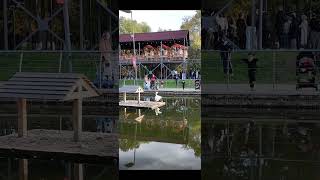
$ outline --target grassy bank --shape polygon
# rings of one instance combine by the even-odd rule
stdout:
[[[259,60],[257,64],[258,67],[257,72],[257,83],[271,83],[275,80],[276,83],[283,83],[290,84],[296,82],[296,56],[299,54],[296,52],[274,52],[276,53],[268,52],[257,52],[256,56]],[[202,52],[202,78],[204,83],[224,83],[228,80],[224,76],[222,63],[220,59],[220,54],[216,52]],[[248,57],[246,53],[233,53],[232,55],[233,73],[233,77],[230,77],[230,83],[248,83],[247,64],[240,60]],[[275,69],[272,69],[274,65]]]
[[[43,53],[39,52],[37,53],[24,53],[22,57],[22,61],[20,61],[21,57],[21,53],[6,53],[0,54],[0,81],[4,81],[9,79],[14,73],[19,71],[21,63],[21,71],[26,72],[55,72],[55,73],[59,72],[60,62],[60,53],[56,52],[52,53]],[[62,56],[61,67],[61,72],[69,72],[69,62],[73,63],[72,64],[72,72],[77,73],[82,73],[86,75],[89,79],[93,80],[95,79],[99,58],[96,54],[84,53],[80,54],[73,54],[70,57]]]

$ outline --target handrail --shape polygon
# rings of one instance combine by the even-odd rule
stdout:
[[[239,53],[244,52],[242,53],[249,52],[320,52],[320,49],[298,49],[300,50],[296,49],[266,49],[260,50],[254,49],[250,50],[244,49],[233,49],[235,50],[231,50],[227,52],[237,53],[237,52]],[[226,52],[228,51],[214,50],[201,50],[201,52]]]
[[[86,50],[74,50],[70,51],[58,50],[0,50],[0,53],[118,53],[119,51],[102,51]]]

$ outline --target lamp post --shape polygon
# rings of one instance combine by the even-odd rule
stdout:
[[[133,48],[133,52],[134,58],[136,56],[135,47],[135,43],[134,30],[134,26],[132,26],[132,33],[131,37],[132,35]],[[131,15],[131,21],[133,21],[133,14],[132,10],[121,10],[126,13],[130,13]],[[137,70],[135,70],[135,74],[134,85],[136,85],[137,75]]]
[[[133,162],[130,162],[125,165],[125,166],[129,168],[134,166],[135,165],[136,149],[138,148],[134,147],[134,157]],[[136,143],[137,125],[139,123],[135,123],[136,127],[135,125],[135,130],[134,143]]]
[[[135,44],[134,29],[134,24],[132,27],[132,34],[133,48],[133,55],[135,59],[136,57]],[[135,69],[135,76],[134,85],[136,85],[137,75],[137,69]],[[133,15],[132,11],[130,11],[131,13],[131,20],[133,23]]]

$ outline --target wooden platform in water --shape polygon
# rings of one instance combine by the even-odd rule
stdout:
[[[0,136],[0,154],[4,155],[8,155],[21,156],[29,158],[50,159],[67,159],[79,161],[94,162],[99,162],[104,163],[108,161],[112,161],[118,158],[118,135],[114,134],[101,133],[89,132],[83,132],[81,135],[81,139],[78,143],[73,141],[73,131],[46,130],[40,129],[29,130],[27,137],[18,138],[17,134],[13,134],[5,136]]]
[[[165,102],[161,102],[147,101],[140,101],[140,102],[139,104],[137,100],[126,100],[126,103],[125,101],[121,101],[119,102],[119,106],[128,107],[144,108],[148,108],[153,109],[159,108],[165,105]]]

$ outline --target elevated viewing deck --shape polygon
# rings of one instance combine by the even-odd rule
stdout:
[[[181,57],[182,58],[169,58],[166,57],[162,58],[137,58],[137,64],[141,63],[142,64],[148,64],[161,63],[181,63],[185,61],[185,60],[188,61],[188,58],[185,59]],[[132,65],[132,60],[127,58],[120,58],[119,61],[119,65]]]

